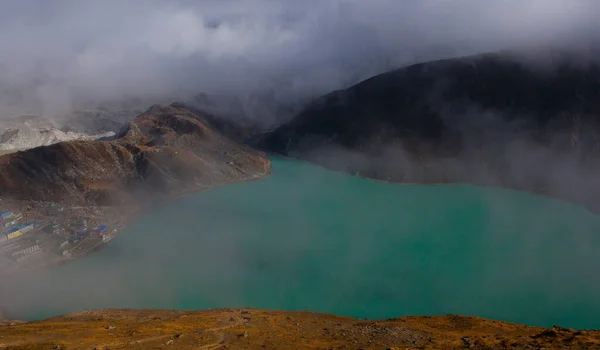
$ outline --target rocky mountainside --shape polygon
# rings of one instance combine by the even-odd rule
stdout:
[[[155,105],[123,127],[119,134],[109,139],[64,142],[10,154],[0,157],[0,197],[25,200],[111,205],[118,204],[130,204],[141,201],[162,199],[231,182],[253,180],[268,174],[270,163],[263,155],[224,136],[203,116],[182,108],[166,107]]]
[[[8,120],[3,120],[0,124],[0,150],[12,150],[27,149],[54,144],[59,142],[75,140],[91,140],[113,136],[114,132],[107,131],[97,134],[89,134],[82,132],[71,131],[59,127],[49,120],[31,116],[21,116],[23,117],[12,118]]]
[[[444,349],[505,349],[509,348],[550,349],[600,349],[600,331],[579,331],[557,327],[546,329],[464,316],[408,317],[379,321],[370,321],[302,311],[297,312],[227,309],[201,311],[113,310],[83,312],[54,318],[38,322],[23,323],[15,322],[10,325],[0,326],[0,348],[15,349],[218,349],[401,349],[409,348]]]
[[[376,76],[347,89],[333,92],[314,102],[290,122],[253,138],[252,143],[263,150],[315,162],[330,168],[388,181],[424,183],[451,182],[465,182],[522,189],[545,193],[600,208],[600,182],[594,180],[600,168],[600,66],[597,62],[581,60],[577,52],[548,50],[532,52],[504,52],[421,63]]]

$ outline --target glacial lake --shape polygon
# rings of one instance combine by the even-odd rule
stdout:
[[[542,326],[600,328],[600,217],[576,205],[522,192],[462,185],[423,186],[384,184],[328,171],[315,166],[289,160],[274,159],[272,176],[262,181],[221,187],[163,205],[146,214],[101,251],[79,261],[12,281],[0,281],[0,297],[7,314],[25,319],[36,319],[82,310],[104,308],[199,309],[225,307],[246,307],[317,311],[363,318],[378,319],[412,315],[464,314]]]

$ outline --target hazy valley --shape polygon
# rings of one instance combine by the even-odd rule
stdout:
[[[600,279],[595,271],[600,250],[600,62],[600,6],[592,2],[545,1],[484,3],[472,1],[437,3],[326,1],[316,3],[216,1],[46,3],[45,1],[7,2],[0,13],[0,254],[0,349],[293,348],[475,348],[600,348],[600,306]]]

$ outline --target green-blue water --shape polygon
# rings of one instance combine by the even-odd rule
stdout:
[[[384,184],[331,172],[299,162],[276,159],[273,165],[273,176],[260,182],[230,185],[188,197],[155,209],[125,231],[102,251],[85,259],[21,281],[13,281],[2,286],[4,304],[9,299],[7,311],[30,319],[93,308],[147,308],[198,309],[220,307],[251,307],[275,309],[307,309],[357,317],[384,318],[411,315],[458,313],[544,326],[557,325],[582,328],[600,328],[600,275],[597,271],[600,253],[600,218],[575,205],[521,192],[461,185],[417,186]]]

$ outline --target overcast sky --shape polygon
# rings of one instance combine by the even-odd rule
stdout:
[[[495,50],[521,45],[563,44],[600,35],[600,1],[592,0],[314,0],[220,0],[208,1],[164,0],[8,0],[0,2],[0,117],[17,113],[60,113],[71,106],[73,101],[115,99],[125,96],[179,96],[199,92],[243,93],[273,89],[282,95],[316,95],[340,88],[386,70],[421,60]]]

